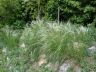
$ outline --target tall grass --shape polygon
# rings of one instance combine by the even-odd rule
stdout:
[[[46,68],[47,63],[51,62],[55,63],[57,62],[60,64],[64,62],[66,60],[70,59],[74,60],[78,62],[82,61],[82,59],[84,59],[89,56],[88,55],[87,48],[91,46],[93,42],[96,42],[96,30],[95,28],[87,27],[72,25],[69,22],[65,24],[60,23],[60,24],[55,23],[57,22],[51,22],[35,21],[37,22],[32,22],[30,27],[25,27],[23,31],[16,31],[12,30],[9,28],[4,28],[0,30],[0,71],[3,72],[31,72],[34,70],[34,72],[52,72],[50,69]],[[44,58],[46,61],[46,63],[42,65],[44,66],[39,67],[38,63],[42,55],[46,56]],[[38,69],[39,70],[35,70],[33,69],[34,63]]]

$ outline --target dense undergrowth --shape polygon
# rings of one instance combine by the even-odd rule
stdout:
[[[57,24],[56,22],[52,22],[34,21],[36,22],[32,22],[30,27],[26,27],[22,30],[13,30],[9,27],[7,26],[3,28],[0,29],[0,72],[54,72],[54,69],[49,68],[48,65],[50,63],[54,63],[52,64],[58,63],[58,65],[62,64],[65,60],[69,60],[71,59],[75,61],[83,68],[82,72],[91,72],[88,70],[90,66],[91,65],[86,62],[86,58],[90,56],[89,55],[87,49],[88,48],[94,44],[95,41],[96,43],[96,28],[92,27],[87,27],[72,25],[69,22],[64,24],[63,23]],[[91,67],[95,72],[96,70],[96,65],[95,62],[93,66],[92,64]],[[96,57],[94,56],[93,56],[94,58]],[[43,61],[44,63],[41,62]]]

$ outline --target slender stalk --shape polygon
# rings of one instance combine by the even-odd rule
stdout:
[[[59,23],[60,19],[59,21],[60,17],[60,7],[58,7],[58,25]]]
[[[61,0],[58,0],[58,25],[60,21],[60,10],[59,1]]]
[[[37,19],[40,20],[40,0],[38,0],[38,14]]]

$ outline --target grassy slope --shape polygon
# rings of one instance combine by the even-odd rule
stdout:
[[[30,27],[25,27],[25,29],[21,31],[19,30],[14,31],[7,27],[1,29],[0,32],[0,72],[53,72],[53,70],[49,69],[48,70],[47,64],[51,62],[52,63],[57,63],[61,64],[66,60],[71,59],[76,61],[82,67],[84,72],[88,72],[89,70],[90,64],[87,63],[86,60],[88,56],[87,48],[91,46],[94,41],[95,43],[96,39],[96,29],[90,27],[86,28],[82,26],[77,26],[69,24],[71,23],[62,24],[58,25],[57,23],[53,22],[54,23],[49,22],[45,22],[42,21],[38,22],[32,22],[32,23]],[[91,65],[91,68],[95,70],[96,69],[95,67],[96,65],[94,64],[95,65]],[[45,62],[45,64],[41,64],[38,62],[41,62],[40,59],[44,62]],[[42,57],[43,59],[43,60],[41,59]],[[36,68],[33,67],[37,66],[36,67]],[[39,66],[40,64],[40,68]]]

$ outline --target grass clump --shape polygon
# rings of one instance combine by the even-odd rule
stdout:
[[[79,62],[83,59],[85,59],[88,55],[87,48],[90,47],[93,42],[96,42],[96,33],[94,33],[96,30],[95,28],[86,27],[80,26],[71,25],[69,22],[65,24],[58,24],[54,22],[53,23],[40,21],[38,23],[38,21],[36,22],[32,22],[30,27],[25,27],[24,30],[20,31],[13,30],[4,28],[0,30],[0,65],[0,71],[14,72],[18,71],[21,72],[25,72],[23,71],[29,72],[27,71],[32,72],[30,71],[34,70],[34,72],[54,72],[49,69],[51,68],[45,68],[47,64],[47,63],[52,62],[56,63],[57,61],[60,64],[64,62],[64,60],[71,59],[75,60],[75,61]],[[39,66],[39,62],[41,58],[41,55],[44,55],[43,60],[45,60],[45,67]],[[38,66],[38,70],[35,70],[33,66],[35,65],[37,68]]]

